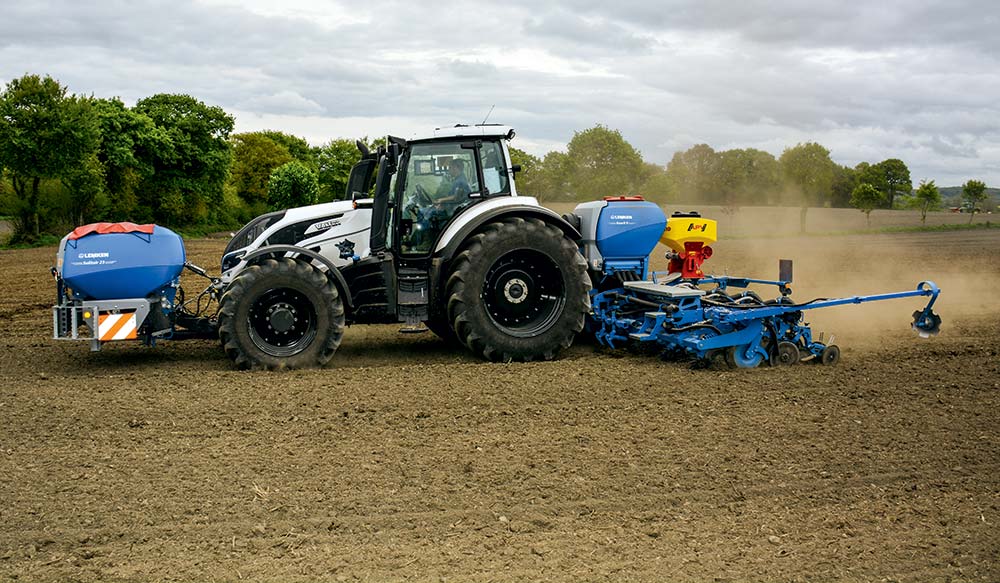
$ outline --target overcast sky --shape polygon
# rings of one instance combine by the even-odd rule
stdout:
[[[76,93],[121,97],[126,103],[157,93],[187,93],[234,114],[238,131],[276,129],[302,136],[317,145],[332,138],[391,133],[405,137],[441,125],[481,122],[494,104],[490,121],[513,125],[519,133],[513,144],[537,155],[564,147],[574,133],[599,123],[620,131],[652,163],[665,164],[675,152],[703,142],[717,149],[755,147],[776,154],[797,142],[816,141],[829,148],[835,161],[850,165],[896,157],[909,164],[914,184],[927,177],[946,187],[976,178],[1000,187],[1000,4],[995,1],[707,0],[688,1],[618,0],[371,2],[328,0],[0,0],[0,83],[29,73],[50,74]]]

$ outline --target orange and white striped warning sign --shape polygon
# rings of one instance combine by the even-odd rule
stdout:
[[[100,341],[124,340],[137,338],[136,316],[134,312],[116,314],[108,313],[99,315],[99,323],[98,337]]]

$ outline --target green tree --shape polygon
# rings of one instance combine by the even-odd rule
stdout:
[[[266,131],[256,132],[270,139],[274,142],[283,146],[291,156],[292,158],[301,162],[315,172],[317,168],[316,149],[310,146],[307,141],[303,138],[274,130],[264,130]]]
[[[323,202],[344,199],[346,195],[347,184],[352,168],[362,158],[354,140],[344,139],[335,139],[317,148],[315,154],[318,165],[319,200]]]
[[[159,94],[138,101],[133,110],[150,118],[157,127],[163,130],[167,138],[163,147],[154,153],[151,162],[153,173],[140,184],[139,203],[148,209],[152,219],[174,224],[190,224],[210,219],[224,221],[223,188],[231,162],[231,149],[228,139],[234,124],[233,117],[217,106],[209,106],[189,95]]]
[[[624,139],[618,130],[611,130],[602,125],[597,125],[592,128],[574,134],[567,147],[567,153],[573,170],[569,178],[572,191],[577,199],[589,199],[606,196],[632,194],[640,182],[643,169],[643,161],[638,151]]]
[[[574,166],[568,154],[557,151],[548,152],[542,161],[540,176],[538,182],[538,190],[536,195],[539,200],[554,201],[568,201],[573,199],[571,180],[574,170]]]
[[[986,200],[987,196],[986,191],[986,184],[982,181],[971,179],[962,186],[962,198],[968,205],[970,213],[970,219],[969,224],[971,224],[977,210],[978,204]]]
[[[913,189],[909,170],[905,163],[898,159],[887,159],[873,166],[872,169],[880,175],[887,208],[892,209],[897,195],[911,193]]]
[[[663,205],[676,199],[676,189],[669,177],[664,166],[649,163],[645,163],[644,179],[637,189],[637,193],[647,199]]]
[[[310,169],[300,162],[296,161],[291,161],[277,168],[271,175],[268,186],[268,200],[272,211],[309,205],[316,203],[319,189],[317,177]]]
[[[853,191],[851,197],[850,202],[852,206],[862,211],[866,217],[867,224],[870,228],[870,213],[882,203],[882,194],[872,185],[864,182],[857,185]]]
[[[26,75],[8,83],[0,96],[0,167],[7,168],[15,193],[21,204],[16,225],[19,237],[35,238],[41,233],[40,188],[42,180],[67,178],[87,164],[97,146],[99,134],[97,121],[88,99],[67,94],[66,89],[50,76]]]
[[[885,192],[888,188],[884,179],[884,175],[878,170],[877,165],[873,165],[867,162],[861,162],[855,167],[856,181],[858,184],[863,183],[869,184],[875,187],[878,192]]]
[[[96,152],[92,152],[82,163],[66,172],[61,178],[62,183],[70,195],[68,211],[72,222],[77,225],[81,225],[91,222],[98,199],[104,191],[104,168],[99,159]]]
[[[834,177],[831,189],[831,206],[837,208],[845,208],[850,206],[850,198],[852,193],[858,182],[858,171],[848,166],[836,165],[834,172]]]
[[[517,174],[516,179],[516,187],[519,194],[538,197],[542,189],[541,184],[543,178],[542,173],[542,160],[535,156],[514,147],[508,146],[509,153],[511,158],[511,163],[515,165],[520,165],[521,169]]]
[[[831,159],[829,150],[817,143],[810,142],[798,144],[791,148],[786,148],[779,159],[786,184],[796,196],[800,204],[800,231],[804,233],[806,229],[806,217],[809,206],[820,206],[830,200],[834,178],[835,164]]]
[[[674,186],[679,200],[685,202],[717,203],[722,202],[720,178],[720,157],[708,144],[698,144],[683,152],[676,152],[667,166],[667,177]]]
[[[293,160],[292,156],[284,145],[275,141],[263,132],[234,134],[231,138],[233,156],[229,180],[237,195],[253,210],[253,214],[258,214],[267,207],[268,197],[268,184],[271,176],[275,169]]]
[[[723,204],[729,207],[736,207],[748,204],[766,204],[780,188],[781,174],[780,166],[774,156],[767,152],[751,148],[727,150],[719,153],[717,170],[718,182]]]
[[[166,131],[156,126],[149,117],[126,107],[120,99],[93,99],[92,103],[97,114],[100,131],[100,143],[96,154],[103,179],[103,191],[108,198],[108,215],[117,220],[131,219],[137,205],[136,188],[141,181],[150,179],[154,173],[154,161],[160,151],[171,148]]]
[[[933,180],[929,181],[923,180],[915,192],[914,203],[921,212],[921,222],[925,225],[927,212],[940,206],[941,202],[941,197],[940,192]]]

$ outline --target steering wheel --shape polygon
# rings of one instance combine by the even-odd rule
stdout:
[[[433,203],[429,195],[422,185],[416,183],[415,188],[416,197],[415,198],[418,204],[425,207],[433,204]]]

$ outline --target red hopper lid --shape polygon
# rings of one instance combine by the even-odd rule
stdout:
[[[114,223],[102,222],[100,223],[94,223],[78,227],[71,232],[69,236],[69,240],[76,240],[92,234],[127,233],[134,233],[153,234],[155,224],[149,224],[139,225],[129,222],[122,222]]]

